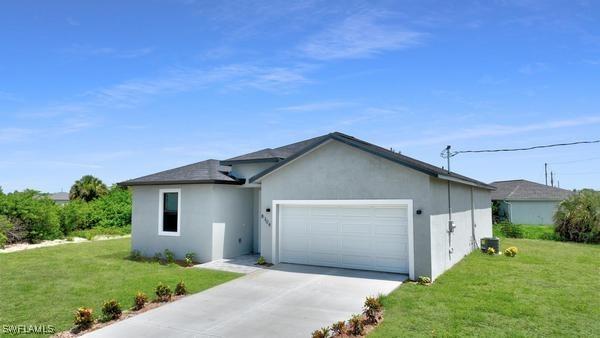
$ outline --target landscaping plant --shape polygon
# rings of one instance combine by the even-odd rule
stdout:
[[[166,302],[170,301],[172,296],[172,292],[170,288],[166,285],[162,283],[159,283],[156,288],[155,293],[157,297],[157,301],[162,302]]]
[[[129,259],[136,261],[138,261],[142,260],[142,255],[140,251],[141,250],[133,250],[130,252]]]
[[[153,261],[157,262],[161,262],[162,260],[162,253],[160,252],[156,252],[153,257]]]
[[[85,329],[90,328],[94,321],[93,310],[90,308],[81,307],[76,310],[74,314],[74,322],[75,326],[81,329]]]
[[[426,276],[419,276],[417,280],[418,284],[423,285],[427,285],[431,284],[431,278]]]
[[[144,293],[140,291],[138,291],[134,297],[134,307],[133,305],[134,310],[141,310],[145,305],[148,301],[148,296]]]
[[[345,321],[339,321],[333,324],[332,325],[332,330],[335,335],[344,335],[347,333]]]
[[[364,334],[364,327],[363,318],[362,316],[358,314],[353,314],[355,315],[352,315],[349,321],[350,330],[349,331],[350,334],[358,336]]]
[[[265,260],[264,256],[260,256],[257,261],[257,264],[260,265],[264,265],[266,264],[266,260]]]
[[[328,327],[324,327],[319,330],[314,331],[312,334],[312,338],[326,338],[330,337],[330,328]]]
[[[185,254],[184,262],[185,260],[185,265],[189,267],[192,266],[193,266],[194,263],[193,262],[195,257],[195,253],[193,252],[189,252]]]
[[[488,247],[486,251],[486,254],[491,255],[495,255],[496,253],[495,249],[492,247]]]
[[[114,299],[104,302],[103,306],[102,307],[102,311],[104,318],[110,320],[114,320],[120,318],[122,313],[121,307],[119,303]]]
[[[175,261],[174,257],[174,253],[168,249],[166,249],[165,248],[164,253],[165,260],[167,264],[171,264]]]
[[[176,285],[175,290],[175,295],[183,295],[187,294],[187,290],[184,282],[182,281],[181,281]]]
[[[504,221],[495,225],[499,230],[501,234],[505,237],[512,238],[523,238],[523,230],[522,226],[518,224],[514,224],[508,221]]]
[[[518,250],[517,247],[516,247],[512,246],[514,247],[510,247],[506,249],[505,248],[504,255],[510,257],[514,257],[518,254]]]
[[[363,313],[366,318],[368,323],[372,324],[376,324],[378,321],[378,315],[382,309],[382,305],[379,297],[366,297],[363,308]]]

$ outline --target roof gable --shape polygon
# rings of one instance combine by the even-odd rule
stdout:
[[[492,200],[548,200],[559,201],[568,198],[575,193],[572,191],[550,186],[522,179],[516,180],[498,181],[490,183],[498,189],[492,193]]]
[[[492,190],[495,188],[487,184],[459,174],[451,172],[424,162],[415,159],[389,150],[339,132],[336,132],[317,138],[315,142],[311,142],[291,156],[258,174],[250,178],[249,182],[255,182],[267,175],[275,171],[305,154],[315,149],[322,144],[330,140],[335,140],[364,151],[384,158],[396,163],[438,178],[457,181],[465,184],[469,184]]]

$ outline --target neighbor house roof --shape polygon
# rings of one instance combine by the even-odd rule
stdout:
[[[563,200],[574,194],[574,192],[569,190],[554,187],[521,179],[516,180],[498,181],[490,183],[498,189],[493,191],[491,195],[492,200],[547,200],[558,201]]]
[[[243,184],[245,180],[240,180],[228,175],[230,167],[220,165],[219,160],[212,159],[188,165],[137,178],[119,183],[122,186],[148,185],[169,184],[211,183],[230,184]]]
[[[65,192],[56,192],[58,193],[53,193],[49,196],[52,200],[57,201],[69,201],[69,193]]]
[[[453,172],[449,172],[441,168],[415,159],[358,139],[342,133],[336,132],[309,140],[310,142],[305,143],[303,148],[298,149],[294,154],[279,162],[275,165],[249,179],[250,182],[254,182],[310,151],[329,140],[336,140],[351,146],[392,161],[429,175],[443,179],[469,184],[492,190],[496,188],[485,183]]]

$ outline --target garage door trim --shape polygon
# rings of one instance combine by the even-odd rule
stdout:
[[[273,218],[272,244],[273,262],[276,264],[280,262],[281,252],[281,238],[279,208],[283,205],[302,205],[311,206],[326,205],[347,206],[358,205],[381,206],[405,206],[408,210],[408,247],[409,269],[409,278],[415,280],[414,271],[414,243],[413,220],[413,201],[410,199],[367,199],[365,200],[273,200],[272,206]]]

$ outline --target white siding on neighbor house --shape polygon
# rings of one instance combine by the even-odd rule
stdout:
[[[491,213],[491,200],[490,191],[457,183],[451,183],[452,218],[456,227],[453,233],[449,237],[448,228],[448,212],[447,181],[431,178],[432,203],[430,219],[431,223],[432,272],[431,277],[435,278],[459,261],[476,247],[481,237],[488,237],[492,235]],[[475,239],[472,232],[473,218],[475,226]],[[473,200],[471,200],[471,189],[473,193]],[[453,253],[449,252],[452,247]]]
[[[553,224],[553,216],[557,209],[559,201],[506,201],[505,203],[512,223],[519,224],[548,225]]]
[[[261,226],[261,254],[269,261],[273,261],[273,250],[272,233],[273,229],[272,212],[267,213],[265,209],[272,208],[273,200],[336,200],[359,199],[413,199],[413,210],[422,209],[424,213],[413,216],[415,252],[415,275],[431,275],[429,228],[429,176],[337,141],[331,141],[263,178],[261,196],[261,213],[270,220],[270,225],[263,220]]]
[[[191,184],[185,185],[151,186],[132,186],[133,196],[132,229],[132,249],[140,250],[144,256],[150,256],[168,249],[175,253],[176,258],[183,258],[187,252],[195,252],[198,260],[202,262],[223,257],[227,258],[252,252],[253,222],[253,189],[241,188],[237,186],[206,184]],[[158,223],[159,189],[173,189],[181,189],[181,207],[179,211],[181,219],[180,236],[158,236]],[[221,242],[213,243],[213,230],[222,227],[222,233],[219,237]],[[224,223],[223,227],[217,223]]]

